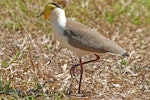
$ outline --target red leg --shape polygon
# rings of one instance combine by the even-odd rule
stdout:
[[[80,65],[81,69],[80,70],[80,76],[79,87],[78,92],[80,95],[81,85],[82,78],[83,70],[83,66],[81,65],[86,64],[92,62],[98,61],[100,58],[97,54],[93,54],[96,56],[96,59],[85,62],[82,63],[81,57],[80,59],[80,63],[72,66],[70,70],[70,73],[72,77],[75,76],[75,68]]]
[[[70,70],[70,74],[72,77],[75,76],[75,68],[81,64],[76,64],[72,66]],[[101,58],[96,54],[94,54],[96,57],[96,59],[85,62],[82,63],[83,65],[88,63],[97,61]]]
[[[83,65],[82,67],[83,64],[81,58],[80,59],[80,69],[81,67],[80,72],[80,78],[79,85],[78,94],[80,94],[81,86],[82,77],[83,73]]]

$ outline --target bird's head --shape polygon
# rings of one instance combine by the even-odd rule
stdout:
[[[44,11],[41,13],[39,13],[41,14],[36,17],[40,17],[40,16],[44,15],[44,19],[47,20],[49,17],[52,11],[56,8],[60,8],[60,6],[58,4],[54,3],[48,3],[45,7]]]

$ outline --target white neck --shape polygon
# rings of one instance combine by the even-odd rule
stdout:
[[[66,18],[64,10],[60,8],[55,8],[52,12],[50,18],[50,19],[52,30],[55,34],[60,33],[64,31],[66,27]]]

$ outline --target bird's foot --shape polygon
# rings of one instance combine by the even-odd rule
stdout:
[[[73,77],[75,76],[76,67],[78,66],[74,65],[73,65],[70,70],[70,74],[72,78]]]

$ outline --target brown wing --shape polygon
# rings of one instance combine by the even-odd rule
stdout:
[[[69,43],[71,45],[77,48],[78,48],[88,51],[92,52],[101,53],[109,52],[119,54],[121,55],[125,53],[126,51],[121,47],[114,42],[103,36],[96,31],[97,30],[91,29],[91,28],[80,23],[74,21],[70,19],[68,19],[67,22],[66,31],[65,29],[64,35],[68,37]]]

